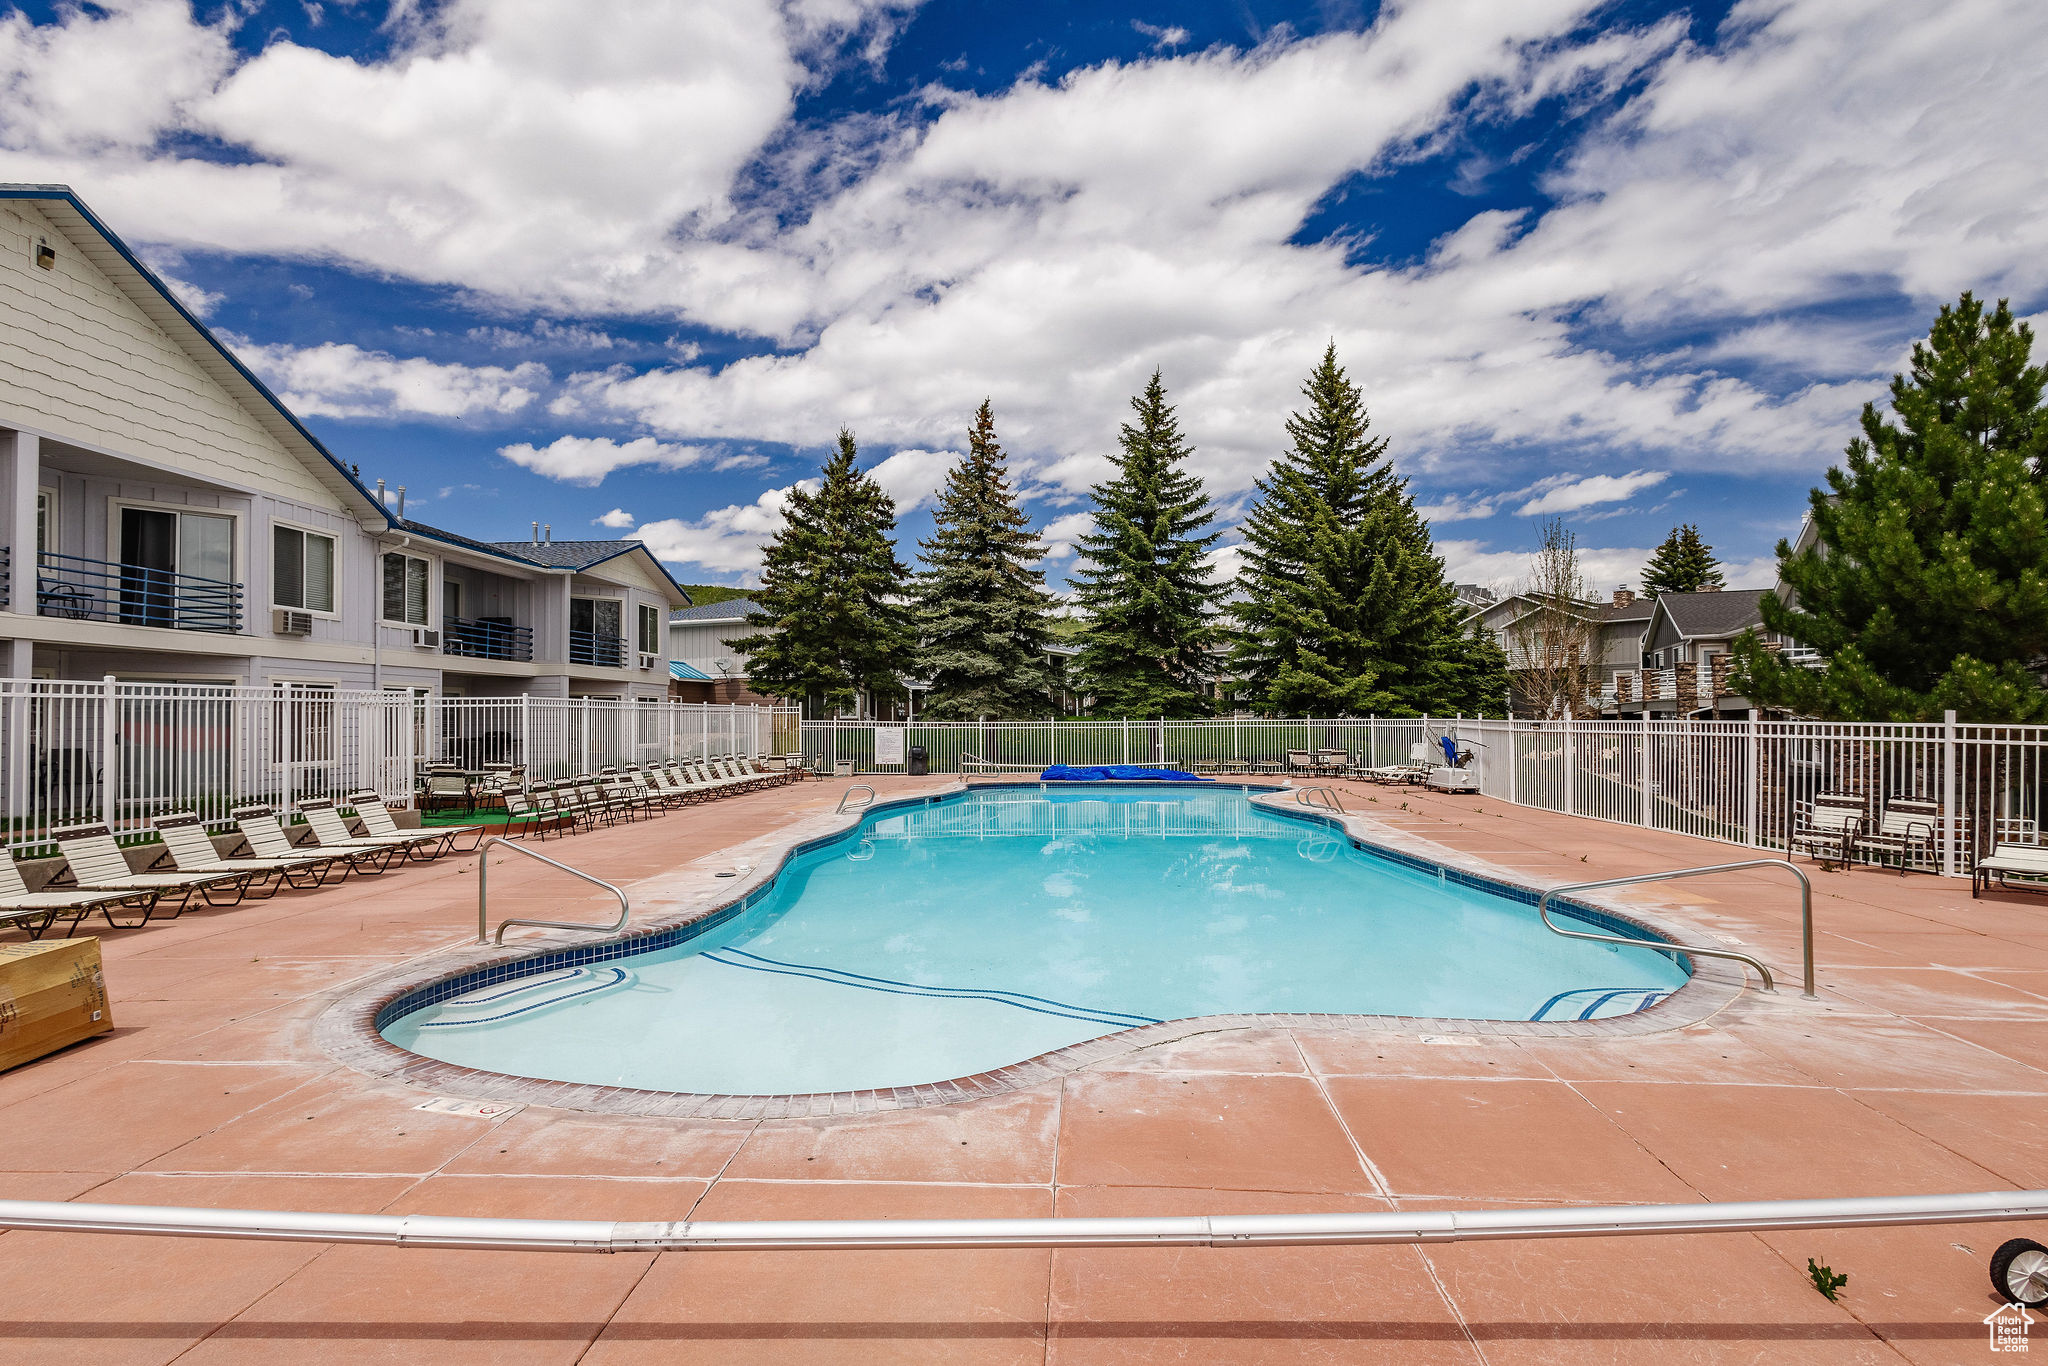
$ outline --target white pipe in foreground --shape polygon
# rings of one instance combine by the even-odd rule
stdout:
[[[66,1232],[377,1244],[407,1247],[586,1252],[1069,1247],[1298,1246],[1699,1233],[1986,1222],[2048,1218],[2048,1190],[1964,1194],[1697,1204],[1254,1216],[923,1220],[622,1222],[310,1213],[0,1200],[0,1228]]]

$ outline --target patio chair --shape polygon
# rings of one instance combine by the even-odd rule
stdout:
[[[1319,748],[1312,753],[1312,768],[1315,773],[1325,776],[1345,776],[1351,768],[1349,750],[1337,748]]]
[[[164,845],[165,853],[177,871],[190,874],[221,873],[249,873],[248,893],[266,900],[285,884],[301,890],[321,886],[338,860],[334,856],[308,852],[270,857],[227,858],[220,855],[198,814],[190,812],[155,815],[151,821]]]
[[[399,827],[380,794],[372,790],[360,790],[347,794],[347,801],[363,825],[365,836],[381,838],[397,837],[418,839],[418,843],[408,851],[408,856],[421,861],[448,852],[471,852],[478,848],[490,827],[486,825],[447,826],[409,830]],[[463,835],[471,836],[471,844],[457,849],[454,842]],[[439,845],[423,856],[418,851],[425,850],[434,836],[440,837]]]
[[[253,805],[232,810],[230,814],[254,854],[259,857],[276,858],[316,854],[332,859],[344,879],[350,871],[358,873],[381,873],[388,867],[395,851],[383,846],[346,849],[296,844],[281,822],[276,811],[268,805]]]
[[[1972,897],[1976,898],[1995,881],[2000,890],[2048,892],[2048,846],[2029,844],[2000,843],[1995,845],[1991,853],[1976,860],[1972,872]]]
[[[1314,767],[1314,752],[1307,749],[1287,749],[1285,753],[1285,771],[1290,774],[1312,772]]]
[[[1805,853],[1825,866],[1830,863],[1845,867],[1850,858],[1853,841],[1861,831],[1867,815],[1867,802],[1860,794],[1832,792],[1817,794],[1813,800],[1811,810],[1795,828],[1788,843],[1790,853]]]
[[[421,842],[420,837],[407,834],[395,838],[352,833],[331,798],[304,798],[298,804],[298,810],[311,828],[316,847],[332,851],[371,852],[381,851],[388,855],[383,867],[388,868],[391,862],[406,857],[412,846]],[[438,842],[439,835],[427,835],[426,841]]]
[[[427,771],[421,804],[423,810],[437,810],[460,804],[466,812],[475,810],[475,791],[465,773],[459,768],[436,766]]]
[[[161,892],[145,888],[29,892],[14,857],[0,854],[0,924],[13,924],[24,930],[31,940],[39,939],[55,922],[69,917],[68,932],[74,934],[84,919],[97,910],[112,928],[130,928],[147,923]],[[113,912],[118,906],[141,911],[141,919],[125,925],[114,919]]]
[[[656,805],[651,793],[643,783],[638,783],[617,769],[608,766],[596,775],[596,781],[608,800],[614,803],[631,818],[636,814],[657,815]]]
[[[1854,855],[1874,854],[1881,858],[1888,855],[1897,856],[1899,875],[1904,876],[1912,862],[1917,859],[1930,871],[1937,871],[1941,808],[1937,801],[1914,798],[1895,798],[1887,800],[1875,828],[1851,836],[1851,850]]]
[[[530,835],[545,841],[548,823],[557,819],[539,807],[531,796],[523,789],[507,787],[502,794],[506,812],[505,833],[507,838],[523,838]]]
[[[250,873],[199,873],[139,872],[131,869],[110,828],[101,822],[52,830],[66,864],[53,883],[68,877],[73,885],[88,890],[157,890],[163,894],[152,913],[174,894],[179,898],[169,916],[176,919],[198,894],[211,906],[232,906],[242,901]]]

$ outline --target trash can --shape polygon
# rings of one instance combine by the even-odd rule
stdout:
[[[927,747],[920,745],[910,746],[907,752],[907,773],[912,776],[925,776],[929,774],[929,753]]]

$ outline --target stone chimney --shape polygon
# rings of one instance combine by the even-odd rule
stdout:
[[[1709,582],[1701,585],[1698,591],[1703,592],[1717,592],[1721,591],[1721,586],[1719,583]]]
[[[1636,599],[1636,594],[1629,588],[1617,588],[1613,594],[1613,605],[1618,607],[1632,604]]]

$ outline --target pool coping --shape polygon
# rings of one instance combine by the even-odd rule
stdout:
[[[503,980],[656,950],[703,934],[759,903],[792,857],[845,838],[873,813],[946,801],[982,787],[1048,787],[1037,780],[957,781],[938,791],[880,801],[843,813],[820,814],[634,883],[636,921],[629,930],[597,940],[555,931],[521,942],[515,950],[480,944],[442,949],[352,986],[318,1015],[314,1040],[330,1057],[360,1073],[445,1096],[610,1114],[745,1121],[855,1114],[957,1104],[1034,1087],[1107,1061],[1199,1035],[1244,1028],[1311,1028],[1358,1034],[1467,1035],[1576,1040],[1623,1039],[1680,1029],[1707,1019],[1743,995],[1744,971],[1724,960],[1683,955],[1677,944],[1713,944],[1718,937],[1667,916],[1580,895],[1558,901],[1578,918],[1671,941],[1692,969],[1688,980],[1657,1004],[1633,1013],[1587,1021],[1530,1022],[1326,1013],[1247,1013],[1188,1017],[1117,1031],[979,1074],[912,1086],[825,1093],[745,1094],[694,1093],[541,1079],[466,1067],[412,1052],[383,1038],[379,1026],[395,1015]],[[1334,829],[1358,847],[1397,863],[1534,906],[1544,889],[1493,865],[1358,815],[1311,809],[1287,800],[1297,790],[1256,775],[1215,781],[1214,785],[1252,789],[1251,801],[1272,814]],[[692,890],[684,882],[691,869],[704,872],[704,885]],[[730,882],[712,875],[728,865]]]

